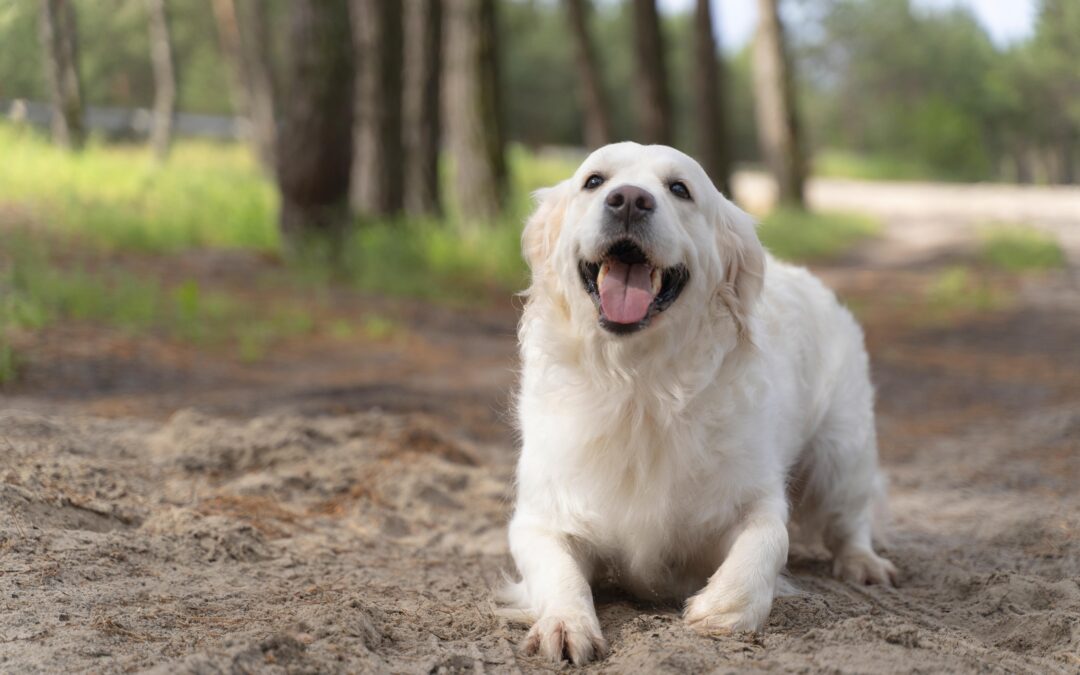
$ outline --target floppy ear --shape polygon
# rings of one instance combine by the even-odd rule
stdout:
[[[715,219],[720,257],[724,262],[724,276],[716,293],[732,316],[740,336],[749,336],[750,314],[763,289],[766,261],[765,251],[756,234],[756,221],[748,214],[721,196]]]
[[[561,228],[566,206],[570,180],[566,180],[552,187],[537,190],[533,195],[538,207],[526,222],[522,235],[522,249],[525,260],[533,271],[540,269],[547,260],[553,250]]]

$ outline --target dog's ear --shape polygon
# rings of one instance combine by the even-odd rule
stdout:
[[[538,190],[532,195],[538,206],[526,222],[522,235],[522,250],[525,260],[534,272],[542,267],[552,252],[562,226],[563,217],[565,213],[570,181],[568,180],[551,187]]]
[[[766,260],[765,251],[757,236],[755,219],[720,195],[714,222],[718,239],[718,248],[724,267],[724,275],[720,283],[717,294],[730,313],[741,336],[748,336],[750,327],[750,312],[761,294],[764,283]]]

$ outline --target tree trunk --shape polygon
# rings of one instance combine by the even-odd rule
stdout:
[[[352,160],[353,85],[354,81],[353,54],[348,0],[293,0],[289,4],[289,54],[287,95],[283,99],[277,173],[281,197],[280,224],[285,244],[294,253],[313,239],[329,239],[332,251],[339,251],[348,221],[348,201]]]
[[[438,161],[440,138],[440,80],[442,56],[442,0],[406,0],[404,7],[406,14],[406,45],[404,71],[405,80],[403,107],[405,154],[405,207],[407,212],[414,215],[437,215],[441,212]]]
[[[176,82],[171,41],[165,0],[146,0],[151,55],[155,92],[154,98],[151,143],[156,159],[161,162],[165,161],[170,151],[176,96]]]
[[[54,142],[67,149],[80,149],[85,141],[85,133],[81,87],[78,64],[77,28],[74,9],[71,0],[41,0],[41,20],[40,33],[47,78],[53,102],[52,131]]]
[[[694,21],[694,40],[695,60],[694,69],[699,156],[703,166],[718,189],[726,195],[731,196],[730,176],[731,172],[731,160],[725,107],[724,86],[725,80],[722,62],[714,36],[709,0],[697,0]]]
[[[400,0],[352,0],[353,33],[357,52],[363,61],[357,71],[355,137],[355,147],[351,199],[353,209],[358,212],[379,216],[394,215],[403,209],[402,80],[403,20]]]
[[[671,108],[667,84],[663,41],[655,0],[633,0],[636,54],[637,60],[638,89],[641,93],[641,129],[644,141],[648,143],[671,145]]]
[[[1060,146],[1060,182],[1065,185],[1072,185],[1077,183],[1076,158],[1075,150],[1077,137],[1074,133],[1066,132],[1063,137]]]
[[[569,27],[575,42],[575,51],[581,100],[584,116],[584,140],[587,147],[593,149],[610,143],[612,139],[610,116],[600,74],[598,62],[588,31],[588,15],[591,8],[588,0],[565,0]]]
[[[770,171],[776,180],[779,204],[804,209],[805,160],[801,146],[800,129],[795,100],[792,69],[786,51],[784,32],[778,11],[778,0],[758,0],[759,22],[754,42],[753,63],[757,123],[760,145]]]
[[[275,91],[269,49],[269,32],[266,26],[266,5],[258,0],[213,0],[212,5],[218,30],[220,47],[228,65],[230,84],[230,95],[235,113],[245,119],[248,125],[245,134],[260,162],[267,171],[272,173],[276,165],[276,144],[277,128]]]
[[[277,102],[275,81],[271,53],[271,35],[268,25],[267,8],[264,0],[239,0],[238,6],[240,47],[246,78],[248,113],[251,126],[251,141],[261,163],[268,171],[272,171],[276,164],[277,126]]]
[[[446,112],[449,147],[454,166],[456,200],[462,215],[469,219],[489,221],[498,215],[503,205],[507,176],[499,106],[496,31],[496,6],[494,0],[449,0],[447,5]]]

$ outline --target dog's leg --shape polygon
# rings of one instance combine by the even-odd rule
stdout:
[[[824,543],[833,555],[834,576],[853,583],[895,585],[898,579],[897,569],[891,562],[874,551],[872,541],[874,510],[877,501],[884,499],[884,487],[878,465],[873,413],[870,404],[869,384],[866,380],[864,394],[849,401],[838,401],[823,421],[810,447],[811,461],[808,486],[814,494],[818,520],[824,524]]]
[[[698,631],[709,634],[759,630],[767,619],[775,593],[779,573],[786,562],[789,544],[786,523],[786,504],[782,495],[755,504],[749,509],[735,532],[725,560],[703,589],[689,600],[684,611],[684,619]]]
[[[529,611],[537,618],[523,643],[527,654],[541,653],[549,659],[557,662],[567,658],[575,664],[581,664],[606,655],[607,645],[602,635],[594,607],[590,585],[588,564],[573,553],[570,543],[564,535],[536,525],[522,523],[516,517],[509,527],[511,551],[522,577]]]
[[[844,512],[836,513],[826,528],[825,541],[834,558],[833,573],[839,578],[857,584],[878,584],[895,586],[898,581],[898,569],[887,559],[876,554],[872,546],[872,500],[868,499],[860,507]]]

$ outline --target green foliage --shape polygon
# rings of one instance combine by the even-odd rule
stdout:
[[[407,220],[366,223],[355,231],[346,248],[344,268],[349,280],[362,290],[440,300],[472,300],[497,290],[523,288],[525,278],[520,252],[520,225],[513,220],[504,219],[490,226],[471,228],[457,227],[435,220]]]
[[[916,11],[909,0],[833,0],[826,3],[813,38],[802,44],[800,64],[812,81],[806,89],[809,122],[814,135],[824,146],[887,160],[879,169],[927,167],[931,171],[923,177],[969,180],[989,177],[994,168],[986,147],[990,111],[995,104],[984,85],[987,74],[1000,57],[982,28],[967,10]],[[884,175],[891,178],[911,175]]]
[[[815,156],[813,162],[813,175],[862,180],[924,180],[932,177],[941,180],[948,177],[936,175],[934,168],[921,161],[912,159],[902,159],[889,155],[879,155],[859,154],[842,150],[835,149],[819,151]]]
[[[819,261],[837,257],[852,249],[857,244],[880,231],[880,223],[867,216],[832,212],[820,213],[788,209],[778,209],[766,216],[758,227],[759,237],[767,249],[779,258],[791,261],[804,262]]]
[[[277,231],[274,225],[275,191],[257,170],[246,149],[238,145],[188,141],[177,144],[167,165],[156,165],[147,147],[107,145],[93,140],[84,151],[75,157],[53,146],[31,130],[0,124],[0,201],[14,202],[32,210],[52,230],[71,233],[100,246],[160,252],[200,246],[239,247],[271,250],[277,247]]]
[[[980,258],[988,264],[1000,269],[1011,272],[1035,271],[1061,268],[1066,264],[1064,251],[1056,240],[1051,236],[1029,227],[1018,226],[998,225],[984,231],[980,249]]]
[[[1000,179],[1045,182],[1076,180],[1080,151],[1080,68],[1080,4],[1074,0],[1038,0],[1035,33],[1029,41],[1003,48],[994,44],[963,3],[924,3],[913,0],[822,0],[800,3],[789,25],[806,136],[816,147],[869,158],[862,167],[847,166],[840,172],[865,171],[877,178],[972,180]],[[504,0],[499,3],[501,101],[509,139],[532,148],[581,144],[582,120],[573,51],[562,3],[549,0]],[[88,104],[148,108],[153,97],[144,3],[139,0],[73,0],[78,18],[81,70]],[[232,109],[227,64],[222,57],[210,0],[170,0],[169,9],[179,88],[179,110],[228,114]],[[590,27],[609,101],[615,139],[639,139],[631,3],[596,1]],[[38,34],[38,3],[27,0],[0,0],[0,99],[47,99]],[[697,140],[693,117],[693,47],[691,14],[674,12],[662,15],[676,145],[695,155]],[[749,48],[726,59],[725,101],[730,118],[729,139],[734,157],[743,162],[758,160]],[[259,0],[269,28],[271,59],[279,76],[288,45],[284,0]],[[833,156],[815,162],[828,173],[837,168]]]

